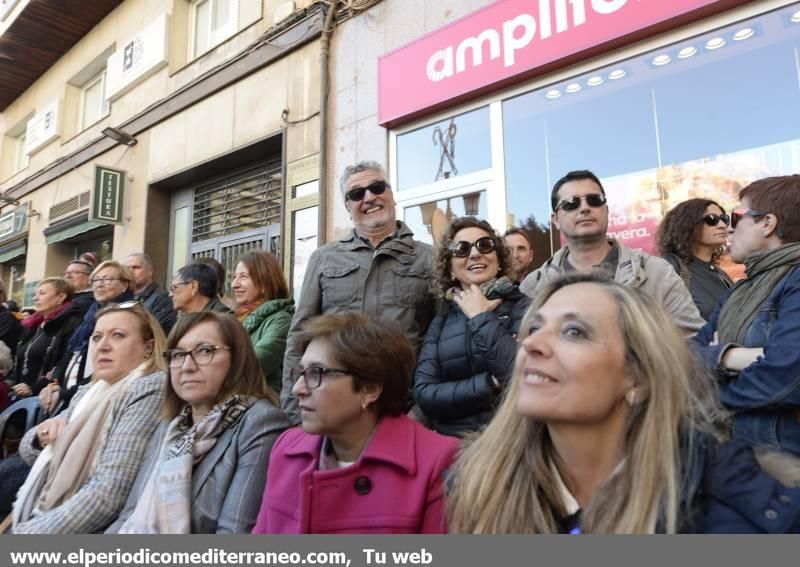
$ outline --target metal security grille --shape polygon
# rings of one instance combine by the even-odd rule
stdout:
[[[193,202],[192,242],[195,243],[255,229],[260,227],[281,223],[281,166],[279,160],[245,169],[195,188]]]

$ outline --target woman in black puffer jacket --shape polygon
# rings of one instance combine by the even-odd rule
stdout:
[[[437,432],[454,436],[461,436],[481,429],[490,421],[513,370],[519,325],[531,301],[505,276],[510,264],[504,243],[488,222],[469,217],[456,218],[444,234],[434,260],[433,293],[446,301],[444,309],[430,324],[419,358],[413,392],[416,403]]]

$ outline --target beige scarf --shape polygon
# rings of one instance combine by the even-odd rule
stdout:
[[[49,511],[61,505],[76,493],[87,481],[93,472],[97,455],[102,452],[110,422],[109,418],[117,402],[123,395],[129,382],[142,374],[141,369],[137,369],[112,385],[102,380],[95,382],[81,399],[71,415],[68,424],[61,430],[55,443],[45,448],[38,458],[18,494],[14,507],[14,524],[26,521],[35,515]]]

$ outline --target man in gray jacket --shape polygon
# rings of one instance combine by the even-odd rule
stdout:
[[[346,168],[341,178],[340,187],[354,227],[353,232],[340,240],[329,243],[316,250],[310,258],[288,337],[283,369],[281,407],[294,425],[300,421],[297,401],[291,394],[292,385],[291,370],[300,366],[301,353],[298,343],[298,332],[305,320],[324,313],[357,311],[383,319],[400,327],[418,349],[421,344],[433,315],[433,299],[428,287],[432,266],[432,247],[413,239],[413,233],[403,222],[396,219],[394,197],[383,167],[376,162],[364,161]]]
[[[586,272],[603,269],[618,282],[628,286],[640,288],[664,307],[675,323],[688,336],[694,335],[705,323],[696,307],[688,290],[678,274],[665,260],[627,247],[607,237],[609,215],[605,192],[600,181],[590,170],[572,171],[555,183],[551,195],[551,221],[567,240],[567,246],[561,249],[539,268],[527,276],[519,288],[533,299],[545,285],[560,275],[571,271]]]

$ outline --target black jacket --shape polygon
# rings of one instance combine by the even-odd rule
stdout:
[[[25,383],[29,385],[35,396],[49,382],[44,376],[58,363],[64,358],[67,350],[67,344],[72,334],[82,321],[81,306],[71,302],[64,310],[51,320],[40,326],[25,329],[17,351],[15,368],[12,378],[15,383]]]
[[[94,295],[92,290],[87,290],[89,291],[84,291],[75,293],[72,300],[73,304],[77,305],[80,315],[84,316],[89,309],[95,302]]]
[[[17,346],[22,332],[22,328],[19,321],[13,313],[7,309],[5,305],[0,304],[0,339],[10,350],[13,356],[16,352]]]
[[[415,401],[437,431],[446,435],[460,436],[480,429],[491,420],[504,388],[511,376],[518,344],[516,340],[522,319],[531,300],[515,286],[500,298],[504,300],[494,311],[484,312],[469,320],[458,307],[448,303],[446,311],[436,316],[429,327],[420,354],[413,391]],[[497,388],[493,376],[502,387]]]
[[[136,300],[140,301],[148,311],[150,311],[161,325],[165,335],[168,335],[177,320],[177,313],[174,309],[172,300],[169,296],[169,293],[153,281],[139,293],[135,295]]]

